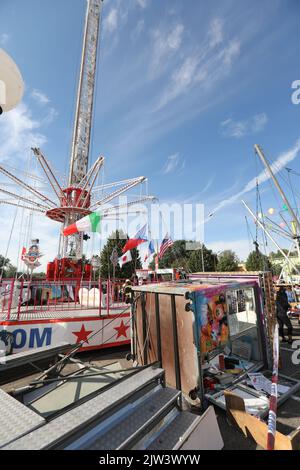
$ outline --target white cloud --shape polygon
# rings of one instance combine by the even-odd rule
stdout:
[[[40,104],[43,105],[49,104],[50,103],[50,99],[46,96],[46,94],[36,89],[32,91],[31,96],[32,98]]]
[[[171,84],[165,92],[160,101],[158,108],[160,108],[164,106],[168,103],[176,98],[180,95],[188,90],[190,86],[194,81],[195,76],[198,63],[198,59],[195,57],[188,57],[183,63],[178,70],[174,72],[171,80]]]
[[[182,38],[184,30],[184,28],[182,24],[177,24],[174,29],[174,30],[170,32],[166,39],[166,43],[168,48],[172,50],[178,50],[182,42]]]
[[[220,44],[223,40],[223,21],[219,18],[214,18],[210,24],[209,33],[208,32],[209,36],[210,47],[214,47]]]
[[[41,126],[45,127],[49,125],[53,122],[54,122],[56,118],[57,118],[59,114],[57,110],[55,108],[51,107],[50,107],[46,115],[41,121]]]
[[[36,161],[31,156],[31,147],[43,147],[47,141],[44,130],[55,118],[57,114],[54,108],[43,108],[45,114],[39,118],[34,117],[32,112],[25,103],[21,103],[17,108],[5,114],[1,118],[0,135],[0,162],[6,162],[10,165],[26,172],[15,175],[31,185],[33,180],[28,175],[28,164],[30,175],[41,175],[35,166]],[[9,234],[11,229],[16,210],[18,210],[11,242],[9,247],[8,256],[13,264],[17,265],[19,258],[19,251],[23,244],[26,230],[26,219],[28,216],[28,211],[23,212],[21,208],[8,207],[1,205],[0,216],[0,222],[1,226],[6,226],[7,230],[0,231],[0,254],[6,253]],[[41,242],[41,249],[46,256],[42,258],[42,267],[38,270],[45,270],[47,262],[57,254],[58,236],[59,226],[49,220],[44,216],[35,214],[33,220],[33,230],[31,235],[35,238],[40,238]],[[13,187],[8,186],[13,193],[23,195],[31,199],[35,198],[28,193],[17,186]],[[8,184],[9,180],[3,176],[3,183]],[[46,192],[44,188],[40,188],[42,193]]]
[[[215,215],[219,211],[225,207],[230,205],[238,201],[240,201],[245,194],[255,189],[257,182],[261,184],[270,179],[269,175],[264,169],[258,176],[253,178],[246,184],[242,190],[228,198],[220,202],[214,209],[211,214]],[[285,168],[287,164],[294,160],[298,155],[300,151],[300,138],[293,147],[286,151],[280,154],[276,159],[271,165],[271,168],[274,174],[278,173],[280,171]],[[209,217],[206,222],[210,220]]]
[[[112,5],[110,9],[106,8],[104,9],[103,24],[104,38],[108,37],[107,38],[107,42],[103,50],[105,57],[111,54],[120,42],[120,38],[124,27],[128,22],[130,9],[131,10],[138,6],[136,2],[130,2],[122,0],[114,0],[110,2]]]
[[[159,110],[177,98],[187,93],[191,92],[193,88],[201,86],[204,94],[205,89],[209,89],[214,84],[223,77],[230,72],[234,62],[239,55],[240,51],[240,41],[236,39],[232,39],[225,41],[223,37],[223,22],[219,19],[213,19],[207,32],[206,38],[197,51],[190,54],[186,53],[184,58],[174,71],[173,70],[169,84],[163,91],[155,110]]]
[[[117,8],[111,8],[111,9],[105,19],[104,24],[104,30],[109,33],[114,33],[118,26],[118,12]]]
[[[231,118],[227,119],[221,123],[221,132],[223,136],[228,137],[241,138],[245,136],[255,134],[263,131],[268,121],[268,116],[264,113],[260,113],[246,120],[242,121],[237,121]]]
[[[233,40],[229,42],[228,46],[223,49],[220,54],[220,58],[222,58],[223,64],[226,66],[231,67],[233,63],[233,62],[239,54],[240,52],[240,42],[237,40]]]
[[[164,167],[163,170],[162,170],[164,174],[168,174],[173,172],[176,170],[180,171],[181,170],[184,168],[185,164],[185,160],[181,160],[180,155],[177,153],[168,157]]]
[[[131,38],[133,42],[134,41],[140,36],[143,31],[145,27],[145,21],[142,19],[140,19],[137,24],[136,26],[133,30],[131,34]]]
[[[153,45],[152,58],[150,66],[151,68],[151,74],[152,78],[157,78],[163,71],[167,61],[178,51],[182,43],[184,31],[184,27],[181,23],[177,23],[170,26],[154,30],[151,35],[152,37]]]
[[[1,46],[5,46],[8,42],[10,38],[10,35],[6,33],[2,33],[1,35],[0,33],[0,44]]]
[[[268,118],[266,114],[264,113],[262,113],[255,116],[254,115],[252,129],[254,133],[261,132],[265,127],[268,121]]]
[[[139,6],[143,9],[145,9],[148,5],[148,0],[136,0]]]
[[[41,131],[41,122],[38,120],[33,118],[32,114],[28,107],[23,103],[8,113],[2,116],[1,120],[0,135],[0,161],[11,160],[23,160],[31,147],[35,146],[39,147],[43,145],[47,142],[47,138]]]

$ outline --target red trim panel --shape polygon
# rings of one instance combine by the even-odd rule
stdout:
[[[80,349],[79,352],[84,351],[102,349],[111,347],[115,347],[125,345],[130,345],[131,341],[129,340],[131,339],[117,342],[109,343],[105,343],[101,345],[95,346],[88,346]]]

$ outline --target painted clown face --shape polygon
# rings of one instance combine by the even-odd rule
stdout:
[[[214,310],[214,316],[215,320],[220,321],[224,316],[225,312],[224,308],[222,304],[218,304],[220,305],[215,305]]]

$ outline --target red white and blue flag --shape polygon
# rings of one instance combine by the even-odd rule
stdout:
[[[148,241],[146,234],[147,224],[141,228],[136,234],[133,238],[131,238],[128,240],[123,248],[122,252],[124,253],[135,248],[141,244]]]
[[[161,259],[169,248],[174,244],[173,240],[170,238],[168,234],[166,234],[166,235],[162,242],[159,251],[159,255],[157,256]]]
[[[148,258],[149,258],[153,255],[155,251],[154,244],[153,240],[152,240],[149,242],[148,251],[145,256],[144,262],[146,262]]]

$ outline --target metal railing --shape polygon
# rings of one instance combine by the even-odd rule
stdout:
[[[51,312],[70,312],[87,311],[87,316],[89,310],[97,311],[99,316],[112,314],[115,309],[124,309],[126,306],[126,297],[124,287],[124,280],[117,279],[111,280],[107,280],[87,281],[75,279],[65,279],[57,281],[37,280],[25,281],[27,280],[3,279],[0,286],[0,317],[1,321],[20,321],[26,317],[27,320],[30,315],[34,318],[35,314]]]

